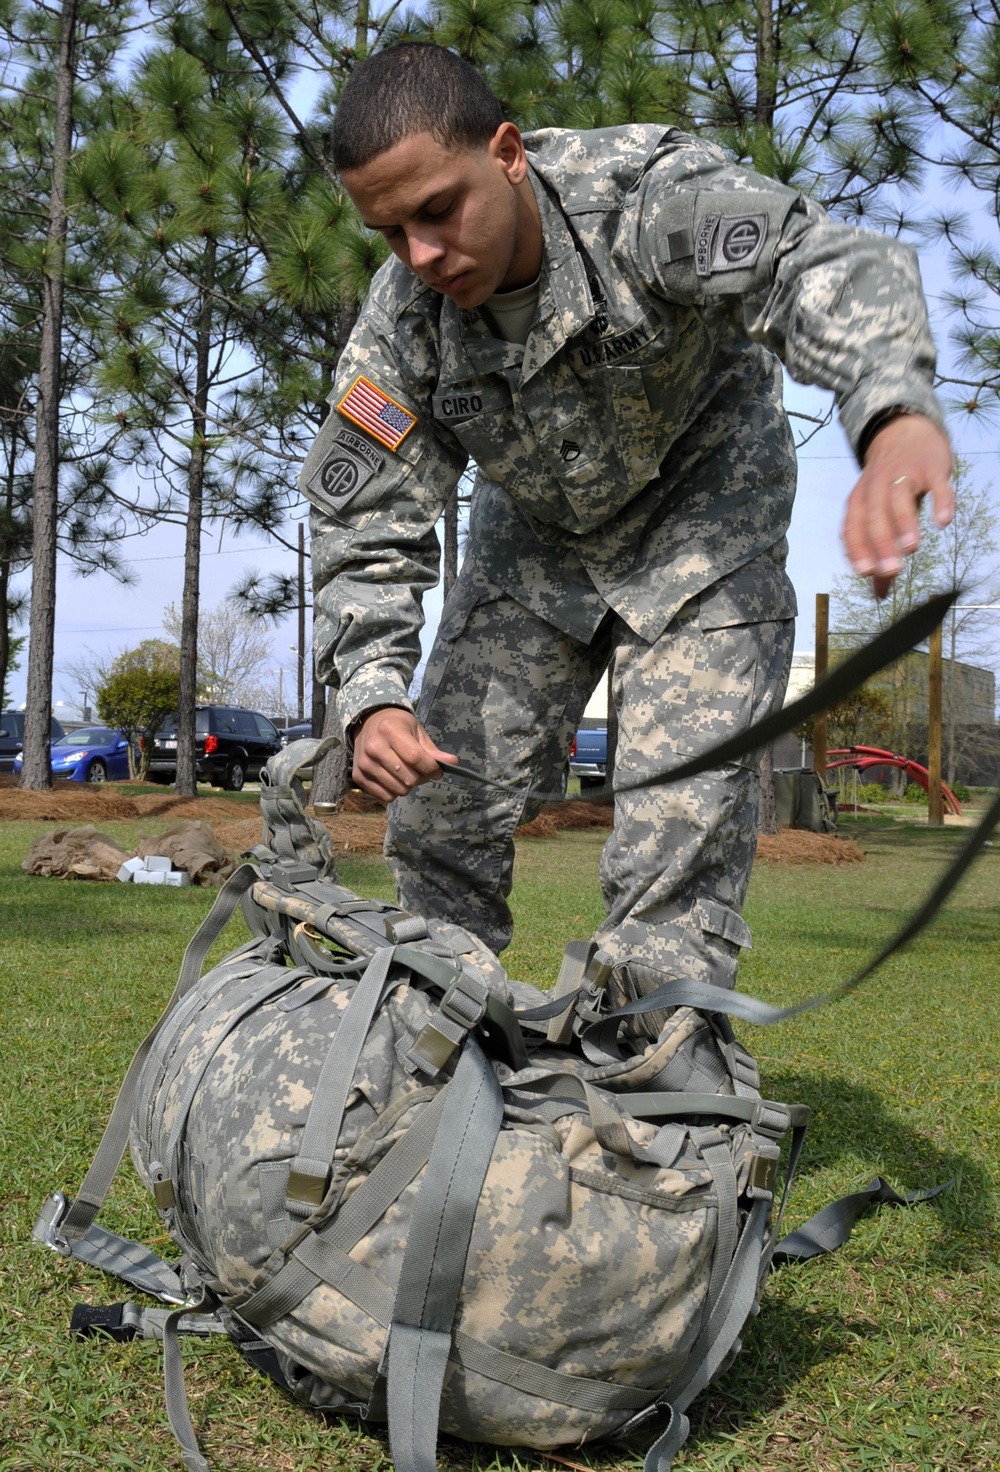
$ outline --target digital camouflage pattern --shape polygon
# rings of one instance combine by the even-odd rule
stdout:
[[[608,919],[598,938],[615,958],[629,952],[668,972],[729,985],[748,931],[739,914],[754,849],[757,779],[751,766],[716,772],[673,791],[661,779],[676,757],[708,748],[784,698],[795,604],[783,567],[795,481],[795,456],[781,400],[779,358],[795,378],[832,389],[854,449],[880,414],[899,408],[942,420],[931,389],[934,356],[914,253],[897,241],[835,223],[797,192],[729,163],[719,149],[668,128],[633,126],[587,134],[545,129],[525,139],[545,243],[538,310],[525,346],[497,340],[482,310],[464,311],[391,260],[380,272],[340,364],[329,415],[303,470],[301,486],[312,502],[317,672],[336,687],[343,725],[381,704],[411,708],[407,692],[418,657],[422,593],[438,580],[437,518],[469,460],[478,467],[463,574],[451,596],[424,683],[419,715],[439,745],[498,779],[552,789],[589,695],[610,659],[620,726],[615,779],[615,831],[601,867]],[[476,928],[496,951],[508,943],[512,832],[527,803],[443,779],[392,804],[387,852],[405,904]]]
[[[563,632],[587,642],[611,608],[639,637],[652,642],[689,599],[781,542],[794,490],[794,454],[780,398],[779,356],[795,378],[834,390],[845,430],[856,449],[874,418],[895,407],[942,419],[931,389],[934,356],[914,253],[897,241],[833,222],[799,193],[729,163],[719,149],[671,129],[638,125],[589,133],[545,129],[525,138],[545,238],[538,313],[525,347],[497,340],[481,311],[465,311],[419,281],[396,259],[382,267],[342,358],[328,416],[304,467],[300,485],[312,502],[317,664],[320,677],[337,685],[345,725],[377,704],[409,708],[407,691],[418,657],[422,593],[437,581],[439,554],[434,524],[469,460],[479,466],[471,547],[491,581]],[[396,406],[390,438],[407,431],[395,450],[335,408],[363,376]]]
[[[615,961],[635,955],[671,974],[732,987],[739,949],[750,944],[750,931],[740,914],[755,850],[758,789],[757,758],[675,785],[663,780],[671,768],[770,713],[783,699],[792,644],[792,619],[763,621],[739,573],[700,597],[649,646],[612,615],[589,645],[571,639],[503,593],[467,558],[443,617],[439,635],[424,677],[418,715],[442,749],[460,749],[468,763],[526,791],[554,788],[589,694],[611,654],[614,700],[621,714],[616,761],[614,833],[605,848],[601,878],[608,916],[596,939]],[[537,813],[539,802],[447,775],[390,804],[386,853],[406,909],[445,916],[476,931],[498,953],[509,943],[514,829]],[[643,1023],[655,1037],[661,1019],[656,1015]]]
[[[440,1115],[466,1033],[439,1068],[428,1066],[419,1048],[428,1023],[441,1025],[441,996],[448,977],[460,977],[504,1003],[545,1000],[544,994],[512,982],[475,936],[428,921],[422,939],[387,948],[385,934],[415,919],[306,874],[282,841],[299,825],[291,801],[270,825],[273,842],[244,908],[257,936],[201,978],[165,1018],[139,1077],[132,1117],[132,1154],[141,1176],[157,1192],[166,1228],[187,1256],[186,1281],[208,1284],[236,1337],[261,1338],[274,1347],[293,1394],[309,1405],[357,1410],[375,1420],[385,1419],[385,1353],[404,1256],[433,1134],[391,1192],[374,1174]],[[720,1300],[751,1203],[771,1201],[771,1170],[788,1117],[782,1106],[762,1104],[751,1125],[726,1120],[721,1106],[760,1099],[755,1068],[724,1022],[677,1006],[654,1040],[608,1050],[603,1034],[583,1051],[539,1041],[516,1065],[494,1055],[488,1063],[503,1095],[503,1117],[475,1214],[444,1380],[440,1429],[469,1439],[542,1448],[587,1441],[618,1429],[678,1381],[707,1351],[706,1324]],[[356,1012],[366,979],[344,967],[351,953],[384,964],[384,983],[347,1077],[324,1069]],[[307,1128],[341,1087],[346,1100],[342,1118],[317,1164],[325,1183],[311,1205],[291,1196]],[[721,1118],[691,1117],[648,1123],[629,1114],[630,1092],[714,1094]],[[751,1308],[772,1244],[764,1213],[745,1274],[749,1300],[717,1358],[721,1361]],[[321,976],[297,962],[303,927],[337,942],[325,955],[337,972]],[[593,986],[578,1002],[580,1024],[599,1019]],[[435,989],[420,969],[429,963],[446,977]]]

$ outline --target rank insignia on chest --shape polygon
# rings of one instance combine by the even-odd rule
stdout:
[[[373,436],[392,451],[396,450],[417,422],[417,417],[388,396],[364,376],[359,376],[337,405],[338,411]]]

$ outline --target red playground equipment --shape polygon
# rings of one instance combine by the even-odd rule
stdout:
[[[927,768],[909,758],[877,748],[859,745],[846,748],[834,749],[828,752],[828,758],[841,758],[827,761],[827,770],[851,766],[862,772],[881,766],[889,766],[903,769],[908,777],[919,784],[927,792],[929,784],[929,773]],[[949,787],[942,781],[941,786],[943,802],[946,810],[956,816],[961,816],[963,811],[961,804]]]

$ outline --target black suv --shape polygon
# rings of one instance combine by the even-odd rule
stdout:
[[[256,712],[236,707],[205,705],[195,708],[196,779],[233,791],[240,791],[247,779],[256,780],[263,763],[281,749],[280,733],[270,720]],[[173,781],[176,776],[177,724],[175,715],[168,718],[155,736],[148,772],[153,781]]]
[[[12,772],[15,757],[22,750],[24,727],[24,713],[20,711],[7,711],[0,713],[0,772]],[[50,722],[50,736],[53,741],[61,739],[65,733],[61,723],[53,717]]]

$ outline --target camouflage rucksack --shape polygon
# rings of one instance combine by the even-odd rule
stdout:
[[[545,1448],[626,1433],[665,1416],[646,1468],[665,1472],[688,1430],[684,1409],[737,1352],[774,1250],[772,1207],[781,1140],[792,1137],[790,1177],[808,1111],[761,1099],[757,1071],[722,1012],[728,994],[684,982],[620,1008],[607,1003],[628,981],[585,946],[570,946],[554,995],[516,984],[472,935],[354,895],[336,883],[329,834],[304,813],[301,776],[330,743],[297,742],[269,762],[261,797],[266,841],[229,881],[186,952],[174,998],[135,1058],[98,1154],[75,1202],[49,1197],[35,1234],[58,1250],[98,1263],[176,1307],[172,1310],[77,1310],[76,1329],[163,1337],[169,1417],[191,1472],[206,1469],[186,1408],[177,1333],[223,1331],[300,1402],[387,1421],[397,1472],[431,1472],[437,1432],[501,1444]],[[129,1136],[133,1157],[183,1258],[176,1268],[95,1223]],[[205,956],[240,902],[254,936],[202,977]],[[667,1018],[655,1042],[627,1037],[628,1014],[658,1010]]]

